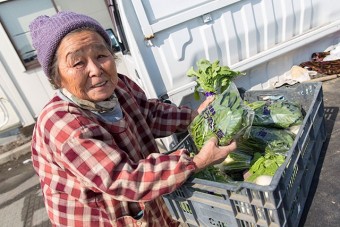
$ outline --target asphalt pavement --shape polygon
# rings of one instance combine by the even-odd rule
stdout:
[[[31,156],[29,152],[29,148],[25,148],[27,152],[16,159],[8,162],[0,166],[0,227],[50,227],[51,225],[46,212],[37,175],[32,167]]]
[[[340,173],[340,117],[339,113],[340,101],[340,77],[329,81],[323,82],[323,88],[327,137],[322,149],[308,196],[302,215],[300,226],[313,227],[317,227],[321,226],[328,227],[335,227],[340,225],[340,178],[338,174]],[[29,142],[26,137],[18,137],[16,142],[17,146],[1,146],[2,152],[0,152],[0,227],[51,227],[44,205],[38,178],[33,170],[30,155]],[[7,140],[2,138],[5,142]],[[24,144],[21,143],[25,140]]]
[[[339,175],[340,171],[340,117],[339,113],[340,101],[340,78],[323,82],[324,105],[325,111],[325,120],[327,137],[320,155],[312,182],[307,201],[300,222],[300,226],[317,227],[322,226],[327,227],[340,226],[340,179]]]

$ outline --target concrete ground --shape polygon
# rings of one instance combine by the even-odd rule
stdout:
[[[35,227],[50,226],[44,206],[37,176],[35,174],[29,160],[30,156],[29,141],[28,136],[16,136],[11,135],[11,140],[1,137],[0,138],[0,226],[7,227],[18,227],[22,226],[29,227],[33,226]],[[340,117],[339,113],[340,101],[340,77],[323,83],[325,114],[327,134],[327,138],[323,146],[306,203],[302,215],[300,222],[300,226],[313,227],[323,226],[327,227],[340,226],[340,178],[338,174],[340,173]]]
[[[340,171],[340,117],[339,113],[340,101],[340,77],[323,83],[325,114],[327,137],[322,149],[311,186],[307,201],[300,222],[300,226],[313,226],[317,227],[322,226],[328,227],[329,226],[340,226],[340,179],[339,175]]]

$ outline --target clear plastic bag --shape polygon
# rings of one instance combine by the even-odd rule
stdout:
[[[239,138],[241,136],[246,136],[249,132],[249,128],[251,127],[254,116],[254,111],[244,103],[235,84],[231,82],[227,89],[222,94],[216,95],[215,99],[201,114],[197,116],[189,126],[188,130],[197,148],[200,150],[206,141],[213,137],[217,137],[219,141],[219,145],[221,146],[229,144],[231,140]]]
[[[264,101],[257,101],[246,104],[253,109],[255,114],[253,124],[255,126],[273,127],[280,128],[286,128],[297,125],[301,124],[303,120],[303,115],[301,109],[301,105],[296,103],[285,100],[268,100]]]
[[[238,148],[249,153],[257,152],[266,153],[277,154],[281,154],[285,155],[288,150],[292,147],[295,137],[295,135],[289,131],[284,129],[273,128],[269,128],[258,126],[252,126],[248,135],[247,139],[241,138],[238,142]]]

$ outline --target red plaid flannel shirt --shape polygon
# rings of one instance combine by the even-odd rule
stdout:
[[[180,108],[154,100],[147,100],[145,94],[136,84],[126,77],[120,75],[119,83],[115,91],[121,105],[124,116],[122,120],[113,123],[103,122],[94,113],[80,108],[55,96],[43,110],[39,117],[33,134],[32,145],[32,153],[33,165],[39,177],[48,214],[53,225],[60,226],[160,226],[178,226],[177,222],[172,219],[160,195],[172,192],[182,184],[193,172],[195,168],[193,161],[184,150],[171,155],[160,154],[154,138],[170,135],[176,131],[185,130],[190,122],[192,110],[185,108]],[[138,220],[132,218],[141,210],[145,211],[143,217]]]

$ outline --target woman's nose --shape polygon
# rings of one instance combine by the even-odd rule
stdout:
[[[88,66],[87,64],[88,70],[88,72],[90,77],[97,76],[102,76],[100,75],[104,72],[103,71],[101,64],[97,61],[92,59],[88,61]]]

